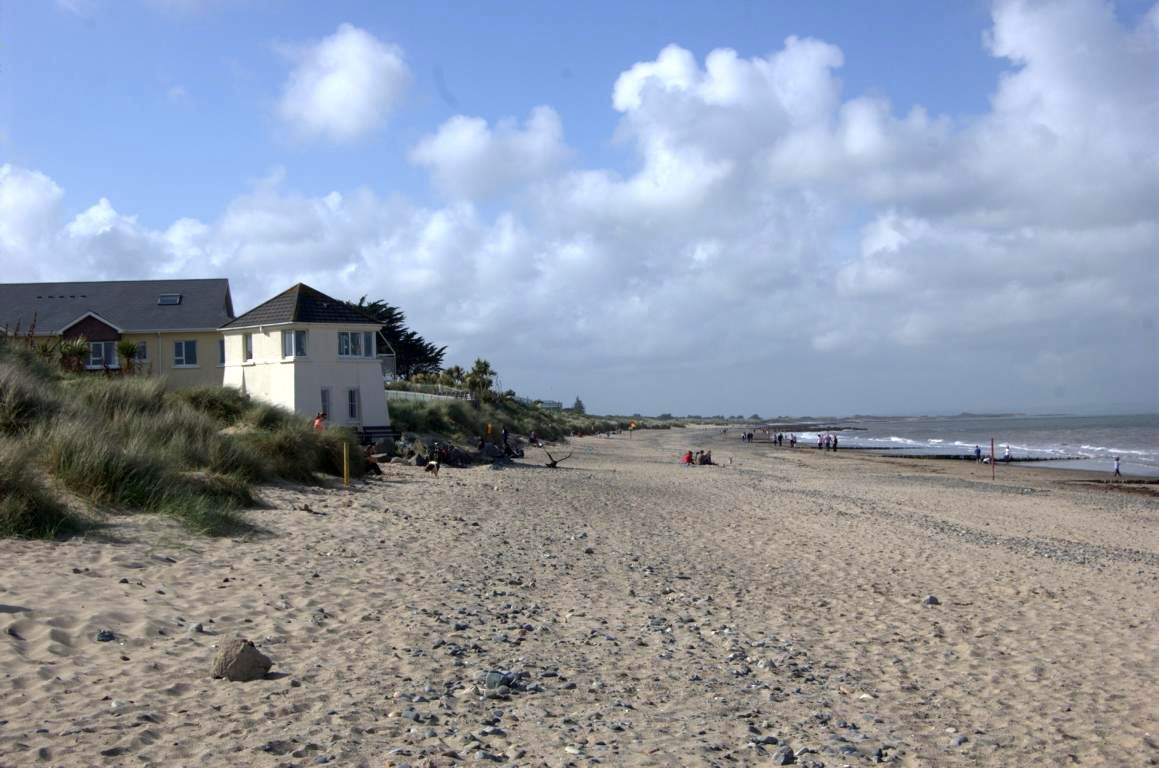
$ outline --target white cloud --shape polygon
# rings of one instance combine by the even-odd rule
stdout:
[[[1101,379],[1116,382],[1116,401],[1156,407],[1159,355],[1155,355],[1159,309],[1159,158],[1154,140],[1159,109],[1159,10],[1126,30],[1098,0],[1045,3],[998,3],[988,49],[1010,66],[994,87],[989,111],[960,120],[931,114],[919,106],[899,115],[884,95],[843,94],[836,69],[847,65],[839,48],[814,39],[790,38],[774,53],[749,59],[723,48],[700,61],[677,45],[625,70],[611,88],[617,138],[632,154],[628,168],[574,167],[555,111],[536,107],[525,121],[454,117],[417,143],[410,160],[428,171],[449,202],[431,207],[358,189],[308,197],[290,190],[284,174],[258,182],[210,221],[180,219],[163,231],[147,229],[103,200],[68,222],[58,186],[45,175],[8,166],[0,168],[0,245],[22,257],[5,268],[24,279],[153,274],[227,274],[240,310],[301,279],[336,295],[381,297],[404,308],[419,332],[451,348],[451,363],[488,356],[511,385],[568,400],[578,391],[593,408],[697,410],[724,399],[729,409],[780,411],[1058,405],[1058,365],[1101,370],[1064,390],[1072,402],[1099,402]],[[1018,388],[995,391],[977,385],[982,373],[1011,371]]]
[[[510,120],[500,121],[493,129],[482,119],[458,115],[443,123],[435,134],[424,137],[410,153],[411,163],[430,169],[437,187],[449,198],[483,199],[540,179],[557,170],[568,156],[558,115],[550,107],[540,106],[533,110],[522,128]]]
[[[365,136],[381,126],[402,97],[410,82],[411,77],[401,48],[382,42],[366,31],[349,24],[342,24],[334,34],[310,46],[290,52],[297,62],[285,85],[278,109],[279,117],[305,137],[322,137],[341,143]]]

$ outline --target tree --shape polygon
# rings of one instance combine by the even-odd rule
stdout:
[[[471,370],[465,377],[465,383],[467,387],[475,397],[476,404],[480,402],[491,392],[496,374],[490,363],[484,359],[477,358]]]
[[[403,378],[408,378],[417,373],[437,373],[441,370],[446,347],[438,347],[427,341],[405,325],[405,314],[397,308],[381,300],[367,301],[366,296],[362,296],[357,303],[345,302],[348,306],[369,316],[382,325],[380,332],[394,350],[396,355],[396,373]]]
[[[122,361],[122,372],[126,374],[134,374],[136,367],[136,363],[139,352],[138,345],[134,342],[122,339],[116,345],[117,353]]]
[[[571,410],[579,414],[585,414],[586,412],[584,404],[581,399],[577,396]]]
[[[89,358],[90,352],[88,342],[83,338],[61,340],[58,350],[61,365],[64,370],[74,373],[83,371],[85,363]]]
[[[465,385],[467,373],[462,367],[456,365],[446,368],[440,375],[440,383],[450,387],[461,387]]]

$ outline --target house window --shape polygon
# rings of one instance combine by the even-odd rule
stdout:
[[[243,336],[243,361],[253,361],[253,340],[252,333],[245,333]]]
[[[197,367],[198,363],[197,352],[197,344],[196,340],[183,340],[174,342],[174,367]]]
[[[149,358],[148,353],[148,345],[147,341],[143,340],[135,342],[137,352],[135,360],[139,363],[148,362]]]
[[[119,364],[116,351],[116,342],[112,341],[89,342],[90,356],[87,367],[93,369],[114,368],[118,368]]]
[[[159,295],[158,305],[176,305],[181,304],[182,294],[178,293],[164,293]]]
[[[321,390],[321,412],[329,417],[331,413],[331,392],[329,387],[323,387]]]
[[[308,332],[303,330],[295,330],[293,331],[282,331],[282,353],[284,358],[297,357],[307,357],[307,338]]]
[[[338,339],[339,357],[373,357],[373,334],[369,332],[338,332]]]
[[[219,362],[219,366],[224,366],[226,361],[225,341],[224,337],[217,340]]]
[[[359,421],[360,417],[360,392],[358,388],[352,388],[347,390],[348,396],[348,416],[350,421],[355,422]]]

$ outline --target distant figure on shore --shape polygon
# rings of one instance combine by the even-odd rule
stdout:
[[[817,445],[817,449],[819,450],[823,449],[824,441],[824,437],[819,434],[817,440],[818,440]]]
[[[327,414],[323,411],[318,411],[312,423],[314,431],[323,431],[326,427]]]
[[[705,450],[700,455],[698,460],[700,465],[713,465],[713,461],[711,455],[711,450]]]
[[[838,437],[835,433],[832,437],[832,449],[835,453],[838,448]]]
[[[1113,477],[1120,478],[1122,477],[1120,469],[1120,457],[1114,457],[1114,462]]]
[[[1003,460],[1005,462],[1011,462],[1013,458],[1009,444],[1004,447]]]
[[[980,445],[976,445],[973,452],[976,461],[982,461],[982,451]]]
[[[791,433],[790,438],[790,446],[791,448],[795,448],[795,447],[797,440],[795,433]]]
[[[693,461],[693,453],[690,448],[682,457],[681,462],[684,466],[691,466]]]

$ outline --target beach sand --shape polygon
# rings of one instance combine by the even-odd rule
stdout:
[[[988,466],[741,444],[708,428],[572,440],[574,455],[555,471],[541,467],[538,451],[513,467],[445,468],[436,479],[411,466],[388,466],[385,477],[343,489],[263,488],[268,507],[247,514],[262,532],[239,539],[200,539],[159,518],[115,516],[98,532],[63,542],[0,541],[0,766],[453,765],[776,765],[792,750],[798,765],[1151,765],[1159,761],[1159,499],[1075,482],[1077,475],[1001,465],[994,483]],[[250,638],[275,662],[269,679],[240,684],[209,678],[216,644],[237,634]],[[711,447],[719,466],[683,468],[676,461],[686,448]],[[477,687],[478,674],[490,670],[516,673],[511,688]]]

